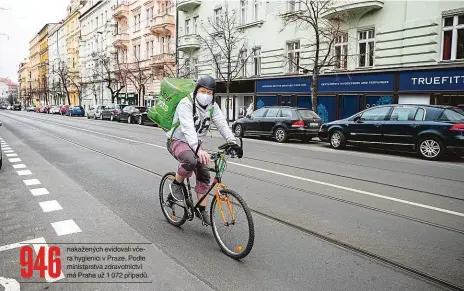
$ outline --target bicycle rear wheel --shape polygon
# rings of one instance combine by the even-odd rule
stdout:
[[[178,205],[168,198],[171,194],[169,185],[174,181],[176,173],[170,172],[163,176],[160,183],[159,194],[160,204],[163,214],[169,223],[175,226],[179,227],[184,224],[187,219],[188,215],[186,209]]]
[[[248,207],[242,197],[237,193],[231,190],[220,190],[220,200],[218,204],[216,194],[211,203],[210,213],[212,230],[215,238],[220,247],[225,254],[237,260],[246,257],[250,252],[253,246],[255,233],[254,230],[254,225],[250,209]],[[238,230],[236,234],[231,232]]]

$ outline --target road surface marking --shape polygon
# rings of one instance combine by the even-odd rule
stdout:
[[[383,199],[414,206],[437,211],[440,212],[454,215],[464,217],[464,213],[457,212],[445,209],[423,204],[378,194],[362,190],[347,187],[316,180],[301,177],[288,174],[265,169],[228,161],[228,164],[232,164],[237,166],[244,167],[260,171],[295,179],[317,184],[352,192],[365,195]],[[166,149],[165,146],[162,146],[146,142],[139,141],[131,139],[113,135],[95,131],[91,130],[84,129],[77,127],[73,127],[74,129],[78,129],[82,131],[85,131],[107,136],[136,143],[143,144],[163,149]],[[19,122],[25,125],[40,131],[45,132],[45,131],[36,128],[25,123]]]
[[[9,278],[0,277],[0,286],[2,286],[4,287],[4,291],[20,291],[20,285],[15,279]]]
[[[5,154],[10,153],[14,153],[14,151],[12,150],[4,150],[6,149],[3,150]]]
[[[72,220],[64,220],[66,221],[61,221],[53,223],[51,223],[51,224],[58,236],[59,236],[76,233],[81,232],[81,230],[76,223]]]
[[[45,188],[37,188],[35,189],[31,189],[30,191],[33,196],[38,196],[45,195],[49,194],[49,191]]]
[[[11,154],[6,154],[7,157],[15,157],[19,156],[15,153]]]
[[[26,165],[24,164],[14,164],[13,167],[15,169],[19,169],[26,168]]]
[[[3,150],[12,150],[12,148],[10,147],[2,147]]]
[[[44,212],[50,212],[54,211],[61,210],[63,209],[59,203],[55,200],[50,200],[52,201],[47,201],[39,202],[40,207],[41,207]]]
[[[26,186],[37,185],[41,184],[39,180],[37,179],[30,179],[28,180],[23,180],[23,182],[24,182]]]
[[[31,240],[23,241],[18,243],[10,244],[11,245],[0,246],[0,252],[17,248],[19,248],[26,245],[32,245],[37,255],[41,247],[45,247],[45,252],[44,261],[43,261],[45,265],[48,265],[48,245],[43,237],[39,237],[41,238],[36,238]],[[60,276],[57,278],[51,278],[48,274],[46,271],[45,278],[48,283],[54,282],[65,278],[63,272],[61,272]]]
[[[33,173],[29,170],[20,170],[22,171],[17,171],[18,175],[23,176],[27,175],[31,175]]]
[[[21,159],[19,158],[10,158],[9,161],[13,163],[16,162],[21,162]]]

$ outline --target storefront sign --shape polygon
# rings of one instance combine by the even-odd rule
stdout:
[[[318,82],[318,92],[331,92],[335,93],[340,92],[375,92],[394,91],[394,73],[377,73],[375,74],[350,74],[326,76],[320,76]]]
[[[399,91],[464,91],[464,68],[459,69],[438,70],[420,71],[416,71],[400,72]]]
[[[256,92],[263,93],[285,93],[310,92],[310,81],[311,83],[310,77],[302,77],[298,78],[286,78],[278,79],[258,80],[256,83]]]

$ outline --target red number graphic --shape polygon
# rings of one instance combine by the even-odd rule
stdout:
[[[29,246],[24,246],[20,248],[20,265],[24,267],[20,271],[22,277],[25,278],[29,278],[32,276],[33,272],[33,264],[32,266],[33,258],[33,251],[31,247]]]
[[[47,251],[43,246],[40,247],[35,261],[33,257],[34,251],[30,246],[24,246],[20,248],[20,256],[21,274],[22,278],[28,278],[32,277],[34,271],[38,271],[41,278],[45,277],[45,271],[48,270],[48,275],[52,278],[57,278],[61,275],[61,271],[60,248],[55,246],[49,247]],[[48,253],[48,260],[46,260],[46,250]]]
[[[53,246],[49,248],[48,257],[48,272],[50,277],[53,278],[57,278],[60,276],[61,272],[61,261],[59,257],[60,255],[60,248],[55,246]]]

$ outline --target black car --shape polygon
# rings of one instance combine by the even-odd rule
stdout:
[[[117,121],[119,117],[119,115],[122,111],[127,105],[125,104],[110,104],[106,106],[105,107],[101,112],[101,116],[102,120],[108,119],[112,121]]]
[[[140,125],[153,125],[157,126],[157,124],[153,122],[149,117],[148,119],[148,111],[143,111],[145,112],[141,112],[137,117],[137,123]]]
[[[138,116],[139,116],[141,112],[145,112],[147,108],[140,106],[135,106],[131,105],[123,108],[118,117],[118,122],[126,121],[129,124],[137,122]]]
[[[280,106],[264,107],[255,111],[243,118],[239,119],[232,124],[232,129],[237,137],[248,135],[253,136],[274,137],[278,143],[284,142],[291,138],[299,139],[306,142],[317,136],[318,130],[322,123],[320,117],[313,111],[307,108],[303,108]]]
[[[460,153],[464,152],[464,112],[457,107],[434,105],[389,105],[379,106],[365,110],[345,119],[335,121],[322,125],[318,134],[320,139],[329,141],[332,147],[336,149],[344,148],[348,144],[373,146],[391,149],[399,149],[417,152],[421,157],[431,160],[439,159],[445,152]]]
[[[22,108],[22,105],[20,104],[14,104],[13,107],[13,111],[19,110],[20,112]]]

